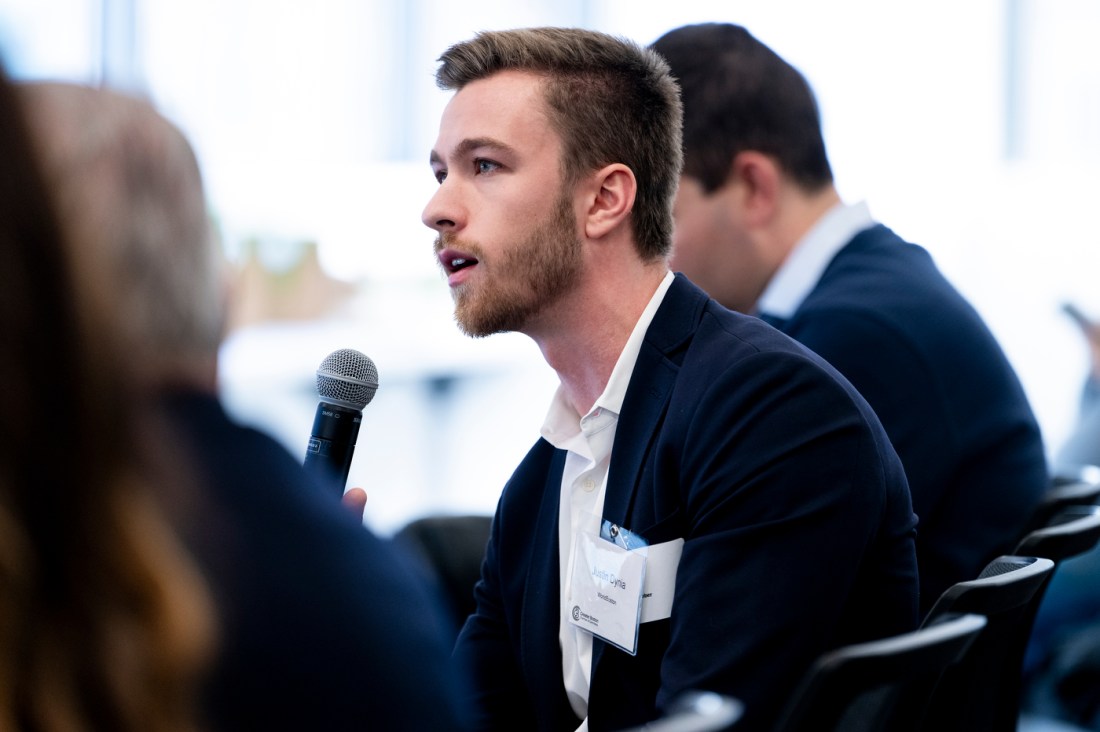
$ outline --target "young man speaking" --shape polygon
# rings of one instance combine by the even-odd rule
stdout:
[[[912,629],[916,623],[917,584],[913,540],[915,519],[901,466],[871,410],[844,378],[811,353],[758,320],[728,311],[668,268],[673,202],[681,165],[681,111],[677,86],[659,56],[621,39],[578,29],[532,29],[481,34],[444,52],[436,82],[452,92],[430,160],[439,186],[422,217],[438,234],[435,249],[453,295],[458,325],[473,337],[514,330],[530,336],[561,379],[539,439],[503,489],[476,594],[477,608],[460,634],[455,653],[469,671],[484,729],[612,730],[654,719],[682,692],[701,688],[735,696],[746,705],[738,729],[767,729],[811,661],[830,647]]]

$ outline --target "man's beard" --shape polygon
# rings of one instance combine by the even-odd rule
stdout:
[[[543,221],[537,223],[526,239],[517,246],[488,261],[483,257],[483,251],[477,244],[444,235],[436,243],[437,252],[444,247],[454,247],[474,255],[485,270],[479,275],[480,282],[462,284],[452,289],[455,306],[455,319],[462,331],[470,337],[484,337],[497,333],[522,331],[532,318],[563,297],[575,281],[581,266],[581,242],[576,232],[576,221],[570,197],[560,193],[556,205]]]

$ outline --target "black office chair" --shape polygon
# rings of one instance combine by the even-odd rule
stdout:
[[[743,713],[743,705],[737,700],[731,697],[711,692],[686,692],[674,700],[668,713],[662,718],[641,726],[630,728],[621,732],[718,732],[736,729],[736,723]]]
[[[413,520],[395,534],[394,541],[420,557],[429,571],[433,573],[447,603],[456,631],[461,628],[467,617],[475,610],[474,586],[480,578],[480,570],[489,536],[492,517],[487,515],[442,515],[424,517]]]
[[[846,646],[824,654],[813,666],[792,699],[775,732],[897,732],[915,730],[937,683],[945,670],[959,659],[988,622],[982,615],[963,614],[955,616],[941,616],[938,621],[915,631],[875,641]]]
[[[1023,658],[1043,589],[1055,567],[1051,559],[1026,556],[1001,556],[989,563],[977,579],[956,583],[943,593],[926,616],[924,626],[930,625],[947,614],[976,613],[987,617],[987,624],[957,664],[946,670],[932,696],[921,729],[933,732],[1015,732],[1019,713]]]
[[[1044,495],[1039,504],[1033,511],[1023,532],[1023,536],[1048,525],[1052,519],[1067,507],[1078,505],[1092,505],[1100,502],[1100,469],[1095,466],[1087,466],[1080,471],[1073,474],[1061,474],[1053,476],[1051,486]]]
[[[1044,699],[1097,699],[1098,695],[1086,689],[1095,680],[1096,662],[1086,662],[1087,655],[1079,655],[1082,642],[1070,644],[1065,639],[1078,632],[1084,639],[1096,634],[1096,629],[1083,626],[1091,604],[1082,601],[1074,587],[1078,581],[1093,584],[1098,558],[1096,544],[1100,543],[1100,505],[1069,506],[1051,520],[1047,527],[1030,532],[1017,547],[1015,554],[1043,556],[1055,562],[1054,576],[1040,590],[1042,596],[1023,663],[1023,708],[1027,712],[1042,704]],[[1073,679],[1089,679],[1090,672],[1095,677],[1083,684]],[[1054,604],[1049,608],[1044,603],[1049,599]],[[1066,560],[1076,560],[1063,565]]]
[[[1100,466],[1088,464],[1083,464],[1070,467],[1062,467],[1056,470],[1052,475],[1052,485],[1056,487],[1072,483],[1100,483]]]
[[[1085,553],[1095,547],[1100,540],[1100,505],[1070,505],[1062,509],[1042,527],[1034,529],[1021,539],[1014,552],[1015,555],[1044,557],[1057,562]]]

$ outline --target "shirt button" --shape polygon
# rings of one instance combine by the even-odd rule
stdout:
[[[596,485],[592,479],[588,478],[583,481],[582,486],[583,490],[587,492],[593,491]]]

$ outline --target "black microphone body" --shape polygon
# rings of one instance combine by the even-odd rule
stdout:
[[[317,408],[304,462],[305,469],[315,475],[327,485],[331,485],[342,494],[349,474],[354,450],[362,419],[362,411],[321,401]]]
[[[305,470],[311,474],[327,489],[331,488],[340,497],[344,492],[362,419],[362,410],[373,398],[378,386],[377,368],[370,358],[352,349],[340,349],[327,356],[316,372],[317,391],[321,399],[317,409],[303,464]]]

